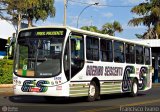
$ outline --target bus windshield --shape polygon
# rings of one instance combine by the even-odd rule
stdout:
[[[44,29],[36,29],[21,31],[19,34],[17,41],[16,53],[15,60],[15,64],[14,71],[16,75],[24,77],[53,77],[57,75],[61,72],[61,66],[62,52],[63,44],[66,32],[66,30],[64,29],[56,29],[46,28]]]

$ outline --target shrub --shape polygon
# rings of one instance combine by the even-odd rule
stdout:
[[[13,60],[0,59],[0,84],[11,84],[12,82],[13,67]]]

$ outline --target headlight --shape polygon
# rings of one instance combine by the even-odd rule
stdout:
[[[51,81],[51,85],[54,85],[54,81]]]

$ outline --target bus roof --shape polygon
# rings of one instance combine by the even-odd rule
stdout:
[[[103,37],[101,38],[111,39],[124,42],[129,43],[133,43],[134,44],[146,46],[150,47],[151,46],[147,43],[144,43],[138,40],[131,40],[119,37],[111,36],[107,34],[102,34],[94,32],[84,30],[76,28],[75,28],[68,26],[39,26],[37,27],[26,28],[19,30],[22,31],[31,29],[46,28],[64,28],[77,33],[80,33],[92,36]]]

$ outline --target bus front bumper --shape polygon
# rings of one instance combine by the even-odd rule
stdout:
[[[44,88],[32,87],[34,88],[23,87],[18,85],[14,85],[14,94],[17,95],[27,95],[42,96],[48,96],[67,97],[69,96],[69,90],[67,90],[67,89],[64,85],[54,86]]]

